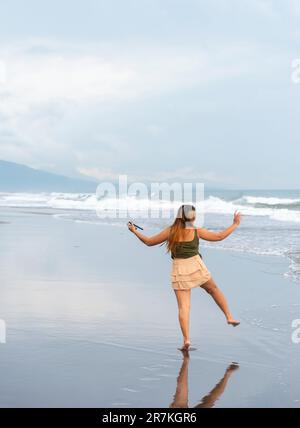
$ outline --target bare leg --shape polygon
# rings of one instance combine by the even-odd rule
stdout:
[[[220,308],[223,312],[227,320],[228,324],[229,324],[235,327],[240,324],[240,322],[235,320],[232,315],[230,311],[225,297],[214,281],[212,277],[208,282],[203,285],[202,286],[202,287],[206,292],[210,294],[216,303]]]
[[[189,321],[190,315],[190,300],[191,290],[174,290],[177,299],[178,307],[178,316],[181,329],[183,335],[184,341],[183,347],[180,349],[185,350],[189,349],[190,345]]]

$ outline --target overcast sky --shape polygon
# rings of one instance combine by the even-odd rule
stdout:
[[[1,0],[0,9],[0,158],[55,172],[76,176],[83,174],[103,181],[126,173],[133,179],[171,179],[199,180],[218,185],[254,188],[299,188],[300,172],[300,85],[292,82],[292,61],[300,56],[300,0],[133,0]]]

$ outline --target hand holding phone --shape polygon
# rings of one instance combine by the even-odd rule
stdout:
[[[130,221],[129,221],[127,225],[128,225],[129,230],[133,232],[133,231],[137,229],[142,230],[143,230],[143,228],[135,224]]]

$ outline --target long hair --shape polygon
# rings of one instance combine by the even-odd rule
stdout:
[[[179,209],[175,220],[170,229],[169,236],[167,242],[167,252],[175,252],[176,246],[188,224],[195,220],[196,214],[196,208],[192,205],[182,205]]]

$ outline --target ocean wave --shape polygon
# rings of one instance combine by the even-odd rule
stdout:
[[[175,212],[182,202],[152,199],[141,199],[133,197],[128,197],[120,199],[98,199],[96,194],[47,193],[34,194],[26,193],[0,193],[0,206],[5,207],[40,208],[50,208],[58,210],[90,211],[94,211],[100,214],[110,210],[126,210],[133,214],[139,213],[158,212],[163,210]],[[210,196],[203,201],[199,201],[195,204],[199,212],[204,213],[209,213],[227,215],[232,215],[235,210],[239,210],[246,216],[260,216],[267,217],[273,220],[284,222],[300,223],[300,210],[293,209],[285,207],[288,203],[294,209],[300,199],[275,198],[244,196],[240,199],[229,201],[216,196]]]
[[[293,210],[298,209],[300,210],[300,199],[298,198],[285,198],[273,197],[251,196],[246,196],[248,195],[244,196],[240,199],[240,203],[256,207],[261,207],[284,208]]]
[[[205,213],[224,214],[232,214],[236,210],[241,211],[244,215],[251,216],[257,216],[268,217],[271,219],[283,222],[293,222],[300,223],[300,210],[291,210],[280,206],[280,208],[272,206],[270,203],[269,206],[261,207],[254,206],[248,205],[243,204],[243,197],[237,200],[231,201],[227,201],[217,197],[211,196],[202,203],[199,204],[199,208],[204,210]]]
[[[300,231],[300,210],[286,208],[284,204],[296,204],[296,199],[251,197],[247,196],[230,200],[217,196],[210,195],[205,200],[196,202],[197,211],[209,215],[205,218],[209,223],[208,229],[219,230],[229,223],[235,210],[241,211],[245,218],[241,228],[227,240],[213,244],[214,248],[231,251],[261,255],[276,256],[287,256],[290,261],[290,267],[287,276],[298,282],[300,278],[300,260],[299,253]],[[121,200],[113,199],[100,199],[94,194],[46,193],[33,194],[27,193],[0,193],[0,207],[21,208],[42,213],[44,212],[40,208],[47,210],[47,214],[53,214],[57,219],[85,223],[125,227],[124,217],[118,216],[111,218],[99,215],[109,209],[119,209],[122,205],[130,211],[129,217],[136,218],[134,211],[146,210],[177,209],[181,203],[177,201],[164,201],[148,199],[138,199],[130,197]],[[170,218],[150,218],[146,216],[140,225],[148,229],[158,229],[170,223]],[[212,244],[203,242],[202,246],[211,246]],[[264,205],[257,205],[258,201]]]
[[[47,202],[49,199],[49,194],[43,193],[36,194],[24,193],[0,193],[0,206],[4,207],[37,208],[43,208],[47,207]]]

